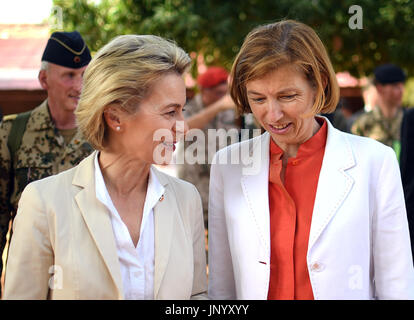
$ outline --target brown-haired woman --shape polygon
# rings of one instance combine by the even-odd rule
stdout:
[[[404,299],[414,298],[414,274],[405,206],[397,160],[393,150],[373,140],[344,133],[334,128],[327,119],[316,114],[333,112],[338,102],[339,89],[329,57],[321,41],[311,28],[299,22],[288,20],[258,27],[249,33],[233,65],[231,77],[231,94],[238,107],[240,113],[251,112],[266,131],[263,135],[231,146],[218,152],[211,168],[209,212],[209,297],[216,299]],[[228,161],[235,154],[242,154],[237,164]]]

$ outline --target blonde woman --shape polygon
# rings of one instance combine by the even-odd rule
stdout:
[[[373,140],[344,133],[334,128],[326,118],[316,114],[334,112],[340,95],[334,71],[325,48],[316,34],[310,27],[295,21],[283,21],[258,27],[249,33],[233,65],[231,77],[231,94],[241,113],[251,112],[266,131],[263,135],[219,151],[211,168],[209,212],[209,296],[214,299],[386,299],[414,299],[414,274],[404,198],[397,159],[393,150]],[[242,157],[238,163],[223,162],[241,151]]]
[[[161,173],[151,164],[160,162],[155,157],[168,161],[178,140],[186,131],[182,111],[186,98],[183,74],[190,65],[190,59],[184,51],[171,42],[155,36],[126,35],[115,38],[97,53],[86,70],[82,95],[76,114],[80,129],[85,137],[97,150],[76,167],[60,174],[30,184],[23,192],[14,226],[14,233],[10,249],[5,282],[5,299],[186,299],[203,297],[206,291],[206,267],[202,210],[200,196],[193,185]]]

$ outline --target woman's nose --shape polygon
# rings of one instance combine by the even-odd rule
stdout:
[[[269,117],[272,122],[275,122],[279,120],[283,117],[284,114],[282,109],[279,103],[277,103],[277,101],[272,100],[269,102],[268,113]]]
[[[189,128],[187,121],[184,120],[186,119],[181,119],[183,120],[178,120],[176,121],[174,126],[173,129],[176,134],[177,138],[175,139],[179,140],[183,138],[186,134],[188,132]]]

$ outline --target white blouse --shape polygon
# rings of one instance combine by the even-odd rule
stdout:
[[[110,197],[105,184],[99,164],[98,159],[99,152],[95,157],[95,174],[96,196],[111,212],[111,221],[117,248],[118,255],[123,283],[124,298],[128,300],[149,300],[154,299],[153,285],[154,283],[154,221],[153,208],[162,196],[165,190],[158,180],[151,167],[149,178],[140,231],[140,236],[137,247],[134,246],[127,227],[122,220]]]

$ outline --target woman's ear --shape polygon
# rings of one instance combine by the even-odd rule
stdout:
[[[328,79],[326,75],[322,74],[321,75],[322,86],[324,90],[325,90],[328,84]]]
[[[105,121],[109,128],[110,128],[115,131],[120,131],[121,129],[121,110],[113,105],[109,105],[104,109],[104,113],[103,113]]]

